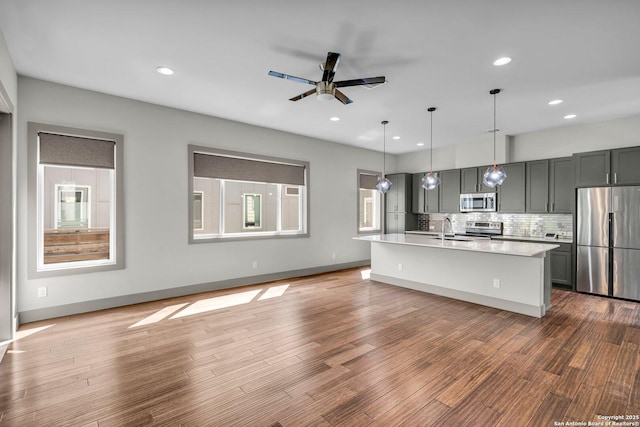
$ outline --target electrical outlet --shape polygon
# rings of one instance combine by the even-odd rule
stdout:
[[[500,288],[501,286],[500,279],[493,279],[493,287],[496,288]]]
[[[252,263],[252,267],[255,269],[259,268],[258,267],[258,263],[257,261],[253,261]]]
[[[42,297],[46,297],[47,295],[47,287],[38,287],[37,290],[37,297],[41,298]]]
[[[400,263],[398,265],[398,271],[403,271],[403,265],[404,264]]]
[[[335,260],[336,258],[336,253],[335,252],[331,254],[331,258]]]

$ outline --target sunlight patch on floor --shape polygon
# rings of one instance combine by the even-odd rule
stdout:
[[[365,270],[361,270],[361,276],[363,280],[365,280],[370,279],[371,269],[367,269]]]
[[[14,339],[11,341],[17,341],[21,339],[42,331],[51,327],[55,325],[56,324],[50,324],[52,325],[48,325],[36,328],[24,330],[20,330],[16,332]]]
[[[252,301],[262,290],[260,289],[234,294],[227,295],[201,300],[194,303],[190,306],[178,313],[172,316],[171,319],[179,318],[220,309],[248,303]]]
[[[281,296],[285,293],[289,286],[289,284],[284,284],[286,285],[277,286],[269,288],[263,295],[258,298],[258,300],[263,300]]]
[[[182,303],[184,304],[179,304],[168,306],[147,317],[132,325],[128,328],[133,328],[158,322],[179,310],[188,305],[188,303]]]

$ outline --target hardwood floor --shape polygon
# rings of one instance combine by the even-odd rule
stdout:
[[[628,415],[635,424],[640,414],[640,304],[554,290],[549,315],[538,319],[370,281],[361,277],[361,268],[340,272],[189,296],[23,325],[0,365],[0,425],[14,426],[294,426],[551,426],[560,421],[604,421],[597,416]]]

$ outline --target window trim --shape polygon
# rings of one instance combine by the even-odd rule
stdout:
[[[365,174],[365,175],[382,176],[382,172],[362,169],[357,169],[356,178],[356,222],[355,226],[357,235],[364,235],[381,234],[384,225],[383,210],[384,202],[384,198],[380,194],[380,209],[379,207],[380,228],[376,229],[362,231],[360,228],[360,182],[360,175]]]
[[[70,275],[125,269],[124,239],[125,235],[124,210],[123,153],[124,135],[118,134],[32,122],[28,122],[27,126],[28,150],[28,177],[27,181],[28,195],[27,231],[28,235],[28,255],[27,259],[29,279]],[[115,252],[112,263],[99,265],[89,265],[84,261],[79,261],[72,263],[64,263],[58,269],[50,268],[40,271],[38,270],[39,224],[38,201],[39,194],[38,155],[39,132],[53,133],[71,136],[105,140],[115,141],[115,163],[113,172],[115,180],[115,216],[112,220],[115,230],[110,232],[111,239],[115,239],[111,249]]]
[[[304,167],[304,184],[305,202],[301,204],[301,223],[303,232],[288,232],[280,231],[275,234],[268,234],[265,232],[247,233],[228,235],[218,235],[214,237],[204,238],[194,238],[193,209],[193,204],[188,202],[188,224],[187,231],[189,244],[214,243],[233,241],[259,240],[266,239],[301,238],[310,237],[310,163],[306,161],[275,157],[243,152],[239,152],[192,144],[188,144],[187,150],[188,156],[188,189],[187,196],[190,198],[194,190],[194,154],[198,153],[205,154],[218,155],[234,157],[245,159],[287,164]],[[220,230],[224,230],[224,214],[222,214]],[[221,199],[224,193],[221,187]]]

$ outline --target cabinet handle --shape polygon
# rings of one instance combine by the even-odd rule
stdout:
[[[617,184],[617,173],[614,172],[614,184]]]
[[[548,203],[545,203],[545,212],[548,212]]]
[[[554,212],[555,208],[555,204],[554,201],[551,205],[551,212]]]
[[[606,184],[609,184],[609,173],[606,173]]]

